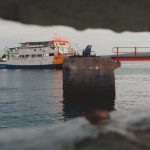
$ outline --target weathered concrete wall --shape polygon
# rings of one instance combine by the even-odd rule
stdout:
[[[115,85],[114,68],[116,68],[115,62],[110,58],[108,57],[99,57],[101,56],[93,57],[86,57],[78,56],[76,57],[70,57],[66,59],[63,65],[63,82],[64,100],[67,103],[75,101],[80,103],[87,107],[93,105],[94,108],[99,106],[99,104],[101,105],[102,103],[107,101],[112,102],[115,98]]]

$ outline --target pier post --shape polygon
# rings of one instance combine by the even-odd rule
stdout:
[[[115,84],[114,69],[118,68],[120,65],[120,63],[117,63],[109,57],[105,57],[97,56],[93,57],[93,56],[88,57],[78,56],[72,56],[74,57],[69,57],[65,59],[63,66],[63,90],[64,100],[67,103],[75,101],[80,104],[83,103],[85,107],[86,104],[92,105],[90,104],[97,106],[103,101],[110,101],[112,102],[115,98]]]

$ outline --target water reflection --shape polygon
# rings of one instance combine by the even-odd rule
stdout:
[[[68,93],[68,95],[63,96],[64,91],[66,93],[68,92],[64,90],[66,89],[63,89],[63,74],[62,70],[56,70],[55,74],[54,91],[55,99],[57,99],[57,102],[61,104],[58,105],[61,107],[63,107],[63,112],[64,120],[67,120],[76,117],[84,115],[95,110],[105,110],[110,111],[114,110],[114,106],[115,104],[114,99],[109,98],[109,99],[104,98],[100,98],[96,96],[92,97],[88,96],[87,95],[86,93],[82,95],[74,96],[74,91],[71,92],[73,93]]]
[[[74,99],[73,97],[69,99],[64,98],[64,109],[63,107],[64,115],[65,119],[68,120],[68,119],[84,115],[95,110],[101,110],[112,111],[114,110],[114,106],[115,104],[114,100],[110,99],[101,99],[95,100],[92,98],[86,98],[86,99],[83,97],[79,97],[78,99]]]

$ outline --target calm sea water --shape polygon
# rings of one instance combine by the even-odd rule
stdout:
[[[1,128],[8,127],[24,127],[44,125],[53,124],[58,123],[64,120],[63,113],[63,105],[62,100],[63,102],[62,93],[62,71],[60,70],[0,70],[0,126]]]
[[[26,127],[37,126],[45,126],[59,123],[64,121],[73,117],[71,113],[65,111],[63,101],[62,76],[62,70],[0,70],[0,128]],[[150,109],[150,62],[129,62],[127,63],[123,63],[121,68],[120,68],[115,71],[116,81],[116,98],[114,106],[115,111],[130,111],[141,108]]]

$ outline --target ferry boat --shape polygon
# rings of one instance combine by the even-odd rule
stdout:
[[[0,69],[53,69],[62,68],[62,63],[63,65],[64,58],[69,56],[76,55],[77,51],[77,50],[71,47],[71,43],[67,40],[62,38],[57,38],[59,37],[55,38],[50,41],[31,42],[19,43],[21,44],[19,47],[7,48],[4,49],[5,53],[4,54],[0,59]]]

